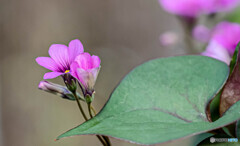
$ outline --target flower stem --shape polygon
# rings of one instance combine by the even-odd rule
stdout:
[[[181,24],[184,31],[184,39],[187,49],[186,51],[189,53],[198,53],[198,49],[197,51],[194,47],[194,43],[192,37],[192,30],[196,23],[196,22],[195,18],[181,17],[177,17]]]
[[[86,122],[88,119],[85,113],[84,114],[84,110],[83,110],[79,100],[78,99],[77,94],[76,96],[76,92],[74,93],[73,93],[78,105],[79,109],[85,120]]]
[[[96,115],[96,111],[92,105],[90,105],[91,110],[93,111],[94,115]]]
[[[93,118],[92,112],[92,110],[95,116],[96,114],[96,112],[94,108],[91,104],[90,102],[88,105],[88,109],[90,117]],[[102,137],[106,142],[108,146],[112,146],[111,145],[110,139],[106,136],[102,136]]]
[[[79,109],[85,120],[86,121],[88,121],[88,119],[81,105],[79,100],[78,99],[77,94],[76,96],[76,92],[74,93],[73,94],[77,102]],[[103,145],[103,146],[107,146],[106,142],[98,135],[96,135],[97,137]]]

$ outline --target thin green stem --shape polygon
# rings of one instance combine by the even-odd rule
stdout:
[[[85,120],[86,121],[88,121],[88,119],[81,105],[79,100],[78,99],[77,94],[76,96],[76,92],[74,93],[73,94],[77,102],[79,109]],[[106,142],[98,135],[96,135],[97,137],[103,145],[103,146],[107,146]],[[92,117],[91,116],[91,118],[92,118]]]
[[[78,99],[77,94],[76,96],[76,92],[74,93],[73,93],[78,105],[79,109],[85,120],[86,122],[88,119],[81,105],[79,100]]]
[[[92,112],[93,110],[94,115],[96,115],[96,111],[92,105],[90,105]]]
[[[91,103],[89,103],[88,106],[88,111],[91,118],[93,118],[93,116],[91,110]]]
[[[94,108],[91,104],[90,102],[88,105],[88,109],[90,117],[93,118],[92,112],[92,110],[95,116],[96,114],[96,112]],[[106,142],[108,146],[112,146],[111,145],[110,139],[106,136],[102,136],[102,137]]]

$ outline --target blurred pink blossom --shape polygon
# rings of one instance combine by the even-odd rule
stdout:
[[[207,49],[202,53],[200,54],[202,55],[214,58],[226,63],[226,64],[230,64],[231,58],[231,57],[228,52],[225,48],[215,41],[211,41],[207,47]]]
[[[203,25],[198,25],[195,27],[194,28],[192,32],[193,37],[197,40],[201,42],[204,42],[205,43],[209,41],[211,36],[211,30],[205,26]]]
[[[209,14],[224,11],[228,11],[234,8],[239,4],[239,0],[159,0],[159,2],[165,10],[173,14],[190,17],[196,17],[202,14]]]
[[[85,89],[86,93],[83,94],[87,94],[92,95],[92,94],[94,91],[94,86],[100,69],[100,65],[101,61],[99,57],[94,55],[91,56],[89,53],[84,53],[79,55],[78,55],[75,60],[71,65],[71,71],[70,71],[72,75],[73,76],[77,79]]]
[[[240,41],[240,24],[227,22],[222,22],[218,24],[217,24],[215,28],[213,29],[212,34],[211,40],[215,41],[219,44],[225,48],[226,48],[230,55],[234,55],[233,54],[237,45]]]
[[[165,47],[173,45],[177,43],[179,38],[179,37],[175,32],[171,32],[169,31],[167,32],[166,32],[160,35],[159,39],[162,46],[166,46]]]
[[[203,0],[159,0],[160,3],[165,10],[173,14],[184,16],[193,17],[195,17],[202,13],[204,5]]]
[[[224,21],[225,22],[221,22],[214,27],[210,34],[211,34],[210,40],[208,45],[206,51],[201,54],[203,55],[215,58],[227,63],[228,65],[230,62],[230,60],[234,52],[237,45],[240,41],[240,24],[228,22]]]
[[[209,13],[213,13],[225,11],[230,11],[238,6],[239,6],[240,2],[240,0],[206,0],[208,1],[212,1],[209,4],[208,8],[207,8]]]
[[[68,48],[66,45],[59,44],[55,44],[51,45],[49,49],[49,53],[50,57],[38,57],[36,58],[36,62],[40,65],[52,71],[52,72],[45,73],[44,77],[42,78],[47,79],[51,79],[69,72],[71,63],[73,62],[76,56],[84,52],[83,46],[81,42],[77,39],[70,41]]]

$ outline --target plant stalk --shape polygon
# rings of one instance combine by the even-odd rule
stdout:
[[[177,17],[181,24],[184,31],[184,39],[187,49],[186,51],[189,53],[198,53],[198,49],[197,51],[194,47],[194,45],[192,37],[192,30],[196,22],[197,21],[193,18],[183,17]]]
[[[79,109],[85,120],[86,121],[88,121],[88,119],[81,105],[79,100],[78,99],[77,94],[76,96],[76,92],[74,93],[73,94],[77,102]],[[106,142],[98,135],[96,135],[99,140],[103,145],[103,146],[107,146]]]
[[[90,117],[93,118],[92,112],[92,110],[95,116],[96,114],[96,112],[94,108],[91,104],[90,102],[88,105],[88,109]],[[102,137],[106,142],[108,145],[108,146],[112,146],[111,145],[110,139],[106,136],[102,136]]]

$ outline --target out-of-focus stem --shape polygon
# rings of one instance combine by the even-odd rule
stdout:
[[[184,40],[187,48],[187,52],[190,53],[198,53],[198,52],[194,47],[194,45],[192,37],[192,30],[196,22],[194,21],[196,21],[195,18],[181,17],[177,17],[179,20],[183,28],[184,32]]]

